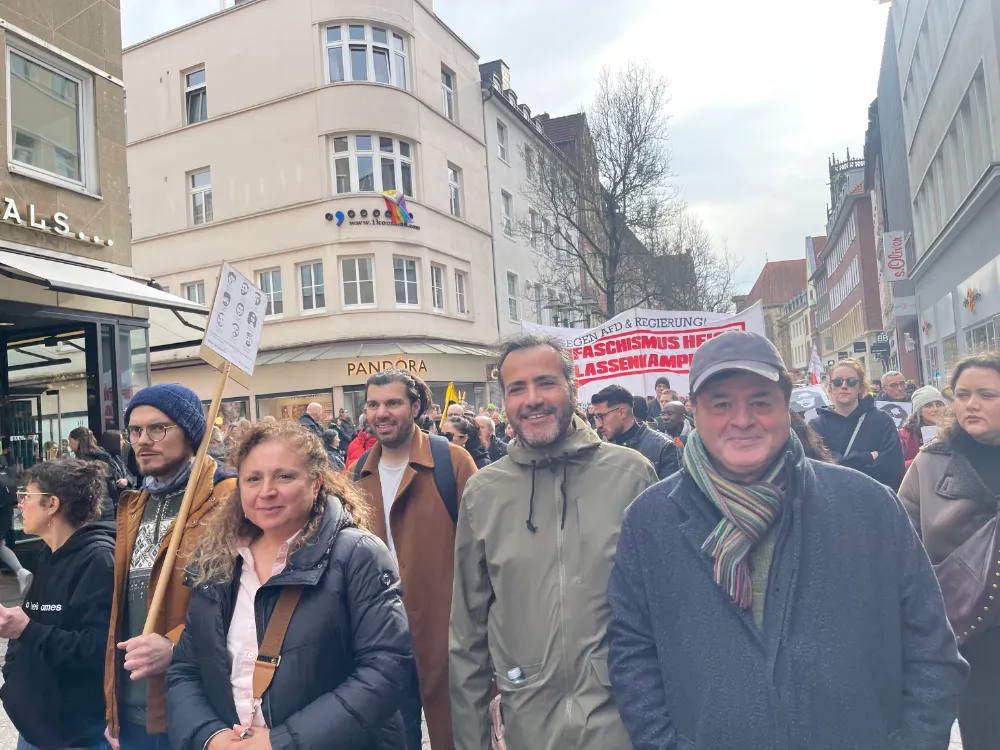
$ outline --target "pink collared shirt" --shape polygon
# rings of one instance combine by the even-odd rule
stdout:
[[[227,649],[231,665],[231,686],[240,725],[245,727],[250,719],[253,707],[253,675],[257,656],[258,642],[254,606],[256,593],[263,586],[256,572],[254,560],[248,540],[237,541],[235,548],[242,560],[242,570],[232,618],[227,637]],[[271,577],[284,571],[290,547],[302,532],[298,532],[280,547],[272,567]],[[267,727],[261,711],[253,722],[255,727]]]

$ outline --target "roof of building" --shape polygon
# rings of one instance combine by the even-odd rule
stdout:
[[[543,121],[543,128],[546,135],[552,142],[556,144],[574,140],[580,136],[585,127],[585,115],[581,113],[547,119]]]
[[[747,306],[760,301],[764,306],[781,305],[786,303],[807,287],[807,264],[805,258],[801,259],[770,262],[766,263],[753,287],[747,295]]]

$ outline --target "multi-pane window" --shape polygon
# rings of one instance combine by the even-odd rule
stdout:
[[[454,74],[442,65],[441,75],[442,83],[442,110],[444,115],[450,120],[455,120],[454,93]]]
[[[375,304],[375,296],[373,266],[373,260],[369,257],[352,258],[341,258],[341,274],[343,298],[342,303],[346,307]]]
[[[329,26],[325,30],[325,40],[327,75],[328,82],[333,83],[345,81],[367,81],[393,85],[402,89],[407,89],[406,59],[407,55],[406,40],[402,35],[382,26],[363,24]]]
[[[265,311],[265,316],[280,315],[283,313],[283,302],[281,273],[280,269],[270,269],[258,273],[258,285],[265,294],[267,298],[267,303]]]
[[[321,261],[299,265],[299,271],[302,311],[321,310],[325,308],[325,293],[323,275],[323,265]]]
[[[408,305],[415,306],[419,304],[418,291],[418,284],[417,263],[414,259],[394,258],[394,275],[395,297],[397,305]]]
[[[7,83],[11,161],[32,171],[42,172],[79,185],[86,185],[93,152],[93,77],[46,51],[27,46],[11,46],[12,35],[8,34]]]
[[[529,146],[525,146],[524,150],[524,154],[526,174],[529,180],[534,181],[536,174],[536,158],[534,149]]]
[[[499,119],[497,119],[498,152],[500,159],[506,162],[508,159],[508,130],[506,125]]]
[[[203,282],[194,283],[183,285],[183,292],[186,299],[199,304],[205,304],[205,288]]]
[[[461,191],[460,174],[458,169],[452,165],[448,165],[449,204],[451,216],[461,217]]]
[[[434,309],[442,311],[445,309],[444,268],[437,265],[431,265],[431,281],[432,305]]]
[[[507,287],[508,301],[509,317],[512,322],[516,322],[520,321],[520,311],[519,280],[517,275],[511,272],[507,272]]]
[[[409,142],[375,134],[338,135],[331,139],[331,156],[333,163],[334,187],[337,194],[353,192],[380,192],[400,190],[408,197],[412,197],[414,180],[412,147]]]
[[[505,191],[501,191],[501,197],[502,219],[503,231],[506,236],[513,237],[513,197]]]
[[[192,225],[198,225],[213,222],[213,203],[210,170],[206,169],[189,174],[189,186],[192,214]]]
[[[185,100],[187,124],[190,125],[207,120],[207,85],[205,68],[201,68],[185,75]]]
[[[467,296],[467,275],[463,272],[456,271],[455,276],[456,306],[456,312],[461,315],[468,315]]]

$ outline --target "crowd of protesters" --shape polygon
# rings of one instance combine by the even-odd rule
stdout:
[[[17,608],[0,608],[0,637],[10,639],[0,700],[19,733],[19,750],[227,750],[414,750],[567,749],[826,748],[945,750],[957,716],[965,750],[996,748],[1000,730],[1000,623],[995,619],[993,567],[977,578],[960,565],[996,544],[1000,477],[1000,355],[973,355],[955,367],[948,399],[934,388],[909,389],[898,372],[882,376],[881,398],[911,401],[912,414],[901,428],[876,407],[863,365],[843,359],[826,374],[830,403],[808,423],[791,408],[792,381],[773,343],[756,334],[728,333],[707,341],[693,357],[686,400],[661,376],[649,397],[610,384],[581,405],[571,355],[556,339],[522,334],[503,345],[497,366],[504,408],[434,403],[428,386],[406,370],[388,370],[369,376],[358,422],[342,409],[331,422],[315,402],[296,420],[239,421],[224,432],[206,423],[201,399],[179,384],[150,385],[130,400],[121,434],[72,431],[72,454],[32,466],[17,497],[26,532],[40,536],[45,550]],[[173,528],[188,487],[191,506],[183,529]],[[208,430],[210,450],[196,475],[195,454]],[[166,592],[152,620],[149,605],[162,580]],[[166,568],[166,550],[177,533],[180,551]]]

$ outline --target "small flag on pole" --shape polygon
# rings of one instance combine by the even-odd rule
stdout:
[[[820,384],[823,368],[822,362],[819,356],[815,343],[813,343],[812,348],[809,369],[811,377],[811,384],[816,385]]]

